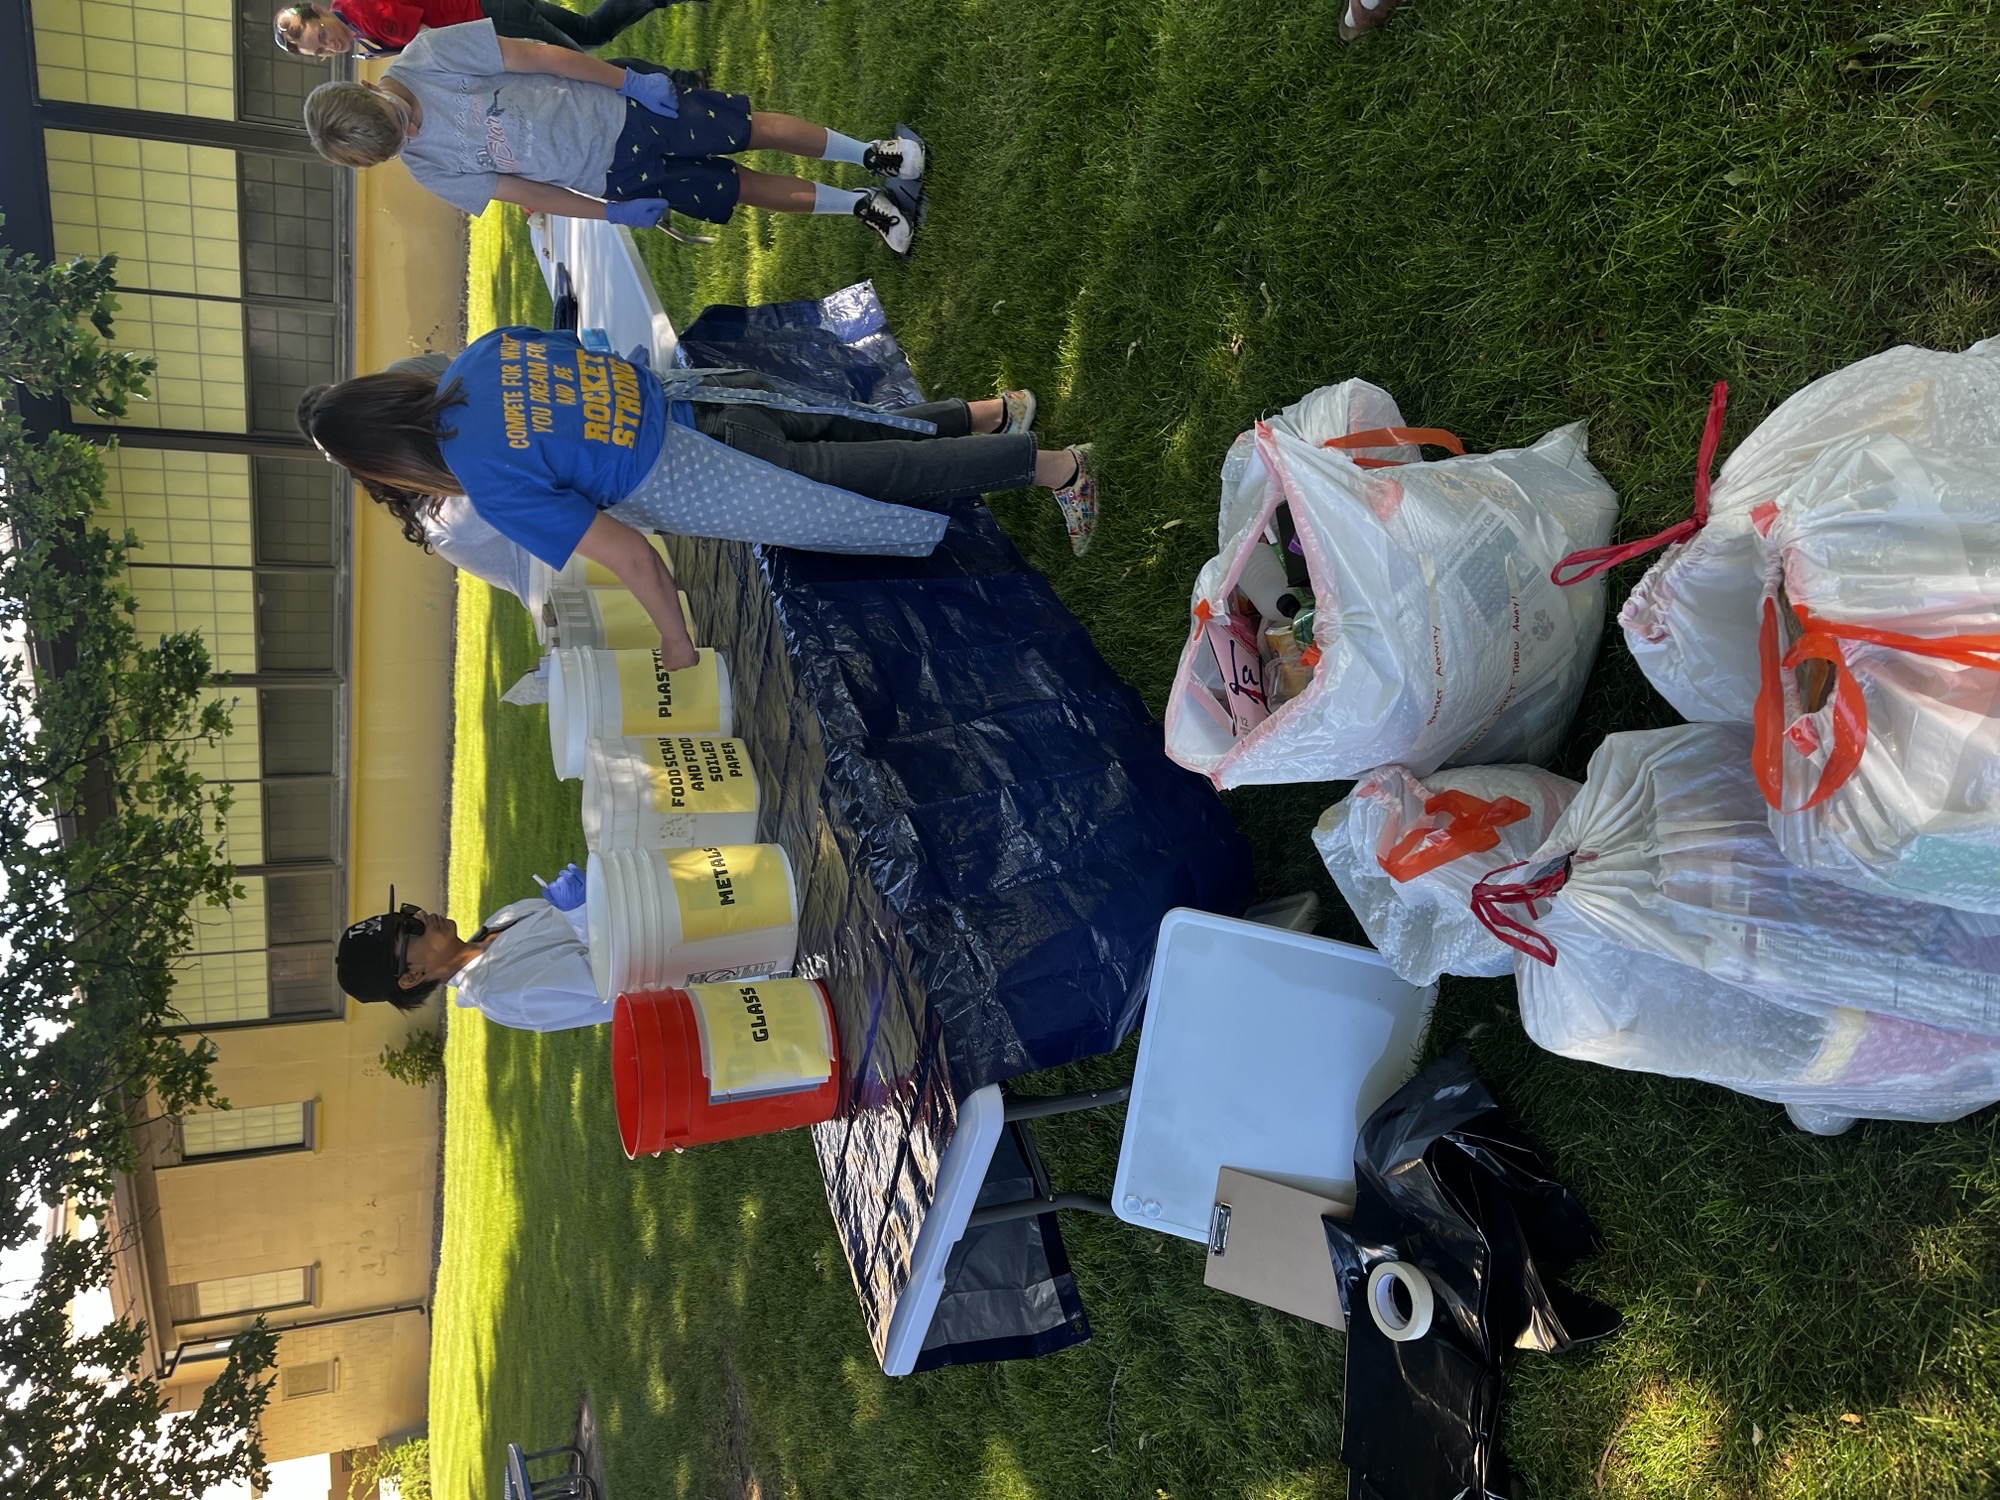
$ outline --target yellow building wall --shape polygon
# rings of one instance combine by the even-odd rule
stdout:
[[[166,1281],[177,1284],[315,1266],[315,1303],[267,1313],[274,1327],[421,1303],[428,1295],[435,1230],[439,1101],[435,1088],[416,1088],[387,1077],[376,1060],[383,1046],[401,1043],[418,1022],[386,1006],[351,1006],[347,1020],[247,1028],[214,1034],[221,1044],[213,1078],[234,1106],[314,1101],[314,1149],[191,1163],[154,1172],[166,1244]],[[290,1332],[280,1339],[279,1381],[261,1427],[270,1458],[280,1459],[361,1446],[422,1422],[427,1397],[429,1324],[419,1311]],[[328,1359],[339,1360],[336,1386],[331,1392],[287,1398],[283,1370]],[[193,1407],[217,1364],[193,1364],[172,1388],[176,1408]],[[179,1338],[214,1338],[248,1325],[248,1316],[179,1325]]]
[[[222,1097],[239,1106],[314,1101],[314,1150],[187,1162],[152,1172],[163,1256],[152,1277],[157,1288],[314,1266],[315,1303],[268,1313],[276,1327],[425,1301],[437,1228],[438,1094],[389,1079],[377,1059],[437,1016],[349,1002],[344,1020],[216,1028],[213,1076]],[[348,898],[351,917],[380,911],[392,881],[406,900],[442,901],[449,776],[454,570],[405,541],[393,520],[356,491],[350,581],[353,617],[349,678]],[[129,584],[150,622],[202,629],[221,670],[254,668],[255,617],[251,575],[213,571],[212,564],[246,564],[250,521],[245,460],[129,448],[109,455],[113,519],[138,531],[146,545]],[[287,1332],[280,1338],[279,1379],[261,1427],[273,1461],[362,1446],[423,1424],[428,1392],[428,1319],[418,1310]],[[358,175],[354,367],[363,373],[425,348],[455,350],[462,345],[466,221],[394,165]],[[236,330],[199,323],[209,304],[121,293],[120,343],[161,352],[155,399],[133,421],[242,431],[243,376]],[[119,249],[128,264],[170,277],[187,225],[130,197],[131,152],[98,138],[50,133],[49,159],[62,170],[60,213],[66,249]],[[263,1013],[262,877],[245,876],[246,894],[232,912],[202,911],[197,944],[183,967],[182,1000],[209,1023]],[[206,775],[238,785],[228,830],[232,855],[245,862],[261,855],[255,692],[219,688],[235,700],[236,736],[201,760]],[[190,1362],[167,1387],[175,1407],[192,1408],[220,1362]],[[223,1336],[249,1323],[248,1315],[163,1328],[163,1344]],[[334,1362],[333,1389],[288,1396],[286,1369]],[[164,161],[194,193],[221,175],[220,157]],[[89,0],[79,25],[117,28],[99,0]],[[77,0],[45,0],[39,12],[67,14]]]
[[[404,540],[394,519],[356,490],[354,538],[355,625],[351,705],[352,789],[350,839],[351,911],[357,916],[381,911],[392,882],[400,899],[442,905],[451,722],[452,618],[455,576],[451,566]],[[466,259],[466,217],[417,185],[399,161],[357,173],[355,370],[362,374],[426,349],[455,351],[462,346]]]

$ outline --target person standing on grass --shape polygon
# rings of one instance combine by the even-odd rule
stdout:
[[[537,41],[576,50],[594,50],[654,12],[678,0],[604,0],[591,11],[574,11],[552,0],[368,0],[301,0],[276,12],[273,33],[279,48],[300,57],[329,58],[346,55],[373,57],[395,54],[408,46],[420,30],[489,20],[500,36]]]
[[[591,972],[584,923],[582,875],[573,865],[540,896],[510,903],[491,915],[470,938],[461,938],[452,919],[407,902],[398,906],[391,886],[388,912],[357,921],[345,930],[336,950],[336,980],[345,994],[365,1003],[386,1003],[405,1011],[420,1008],[443,984],[455,987],[457,1006],[480,1010],[489,1021],[517,1029],[545,1032],[609,1023],[614,1006],[599,995]]]
[[[752,111],[747,96],[700,89],[680,90],[664,75],[619,68],[581,52],[498,36],[489,20],[421,32],[378,83],[328,82],[311,91],[303,110],[309,135],[320,155],[339,165],[361,168],[401,157],[419,184],[472,215],[496,198],[539,212],[638,227],[659,225],[672,209],[714,223],[728,222],[739,202],[771,211],[855,216],[900,254],[907,252],[914,227],[886,192],[846,189],[755,171],[722,158],[746,150],[769,150],[858,164],[877,175],[906,180],[920,178],[926,166],[922,144],[911,139],[856,140],[795,116]]]
[[[696,663],[672,578],[641,530],[653,529],[830,552],[922,556],[934,550],[949,521],[936,507],[962,495],[1036,485],[1053,489],[1077,554],[1088,550],[1099,506],[1088,445],[1041,451],[1034,436],[1035,397],[1023,390],[976,402],[938,401],[892,413],[767,391],[750,372],[672,371],[664,380],[643,365],[586,350],[573,334],[507,326],[476,340],[439,375],[383,372],[305,391],[296,414],[302,432],[397,516],[410,540],[422,543],[424,518],[444,495],[463,494],[493,528],[554,568],[578,553],[607,567],[641,603],[662,635],[662,663],[672,670]]]

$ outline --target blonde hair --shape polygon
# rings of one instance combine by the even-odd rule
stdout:
[[[330,81],[318,85],[307,97],[303,115],[310,140],[318,153],[334,164],[359,168],[383,163],[399,155],[404,142],[403,126],[395,111],[372,91],[358,82]]]

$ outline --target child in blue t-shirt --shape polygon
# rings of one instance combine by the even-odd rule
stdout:
[[[905,137],[863,142],[791,115],[752,111],[746,95],[679,88],[666,75],[619,68],[582,52],[497,35],[490,20],[419,32],[378,83],[327,82],[313,90],[305,105],[305,122],[316,150],[335,164],[364,168],[400,156],[419,183],[466,212],[478,214],[495,198],[541,212],[644,227],[661,223],[671,209],[716,223],[728,222],[738,202],[778,212],[853,215],[900,253],[907,253],[914,225],[885,191],[843,189],[741,167],[725,158],[744,150],[770,150],[855,164],[886,178],[917,179],[926,169],[922,143]]]
[[[305,392],[297,416],[302,431],[395,514],[412,540],[423,541],[423,524],[439,496],[464,493],[483,521],[545,563],[561,568],[575,552],[610,569],[640,601],[662,634],[663,660],[671,669],[695,661],[671,578],[641,532],[653,529],[840,553],[926,556],[946,530],[945,506],[957,497],[1034,485],[1053,490],[1076,553],[1088,550],[1099,504],[1088,444],[1044,451],[1031,431],[1036,413],[1033,394],[1016,390],[982,401],[938,401],[891,413],[769,392],[743,372],[674,371],[663,378],[641,365],[586,349],[573,334],[505,326],[476,340],[440,374],[384,372]]]

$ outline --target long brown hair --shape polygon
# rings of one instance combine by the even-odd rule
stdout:
[[[438,421],[444,411],[467,402],[458,378],[441,390],[435,377],[418,374],[382,372],[310,389],[301,396],[296,415],[298,427],[330,460],[348,469],[365,490],[396,517],[406,538],[429,550],[422,520],[434,515],[442,496],[462,493],[463,487],[444,460],[438,441],[455,435],[456,428],[440,431]]]

